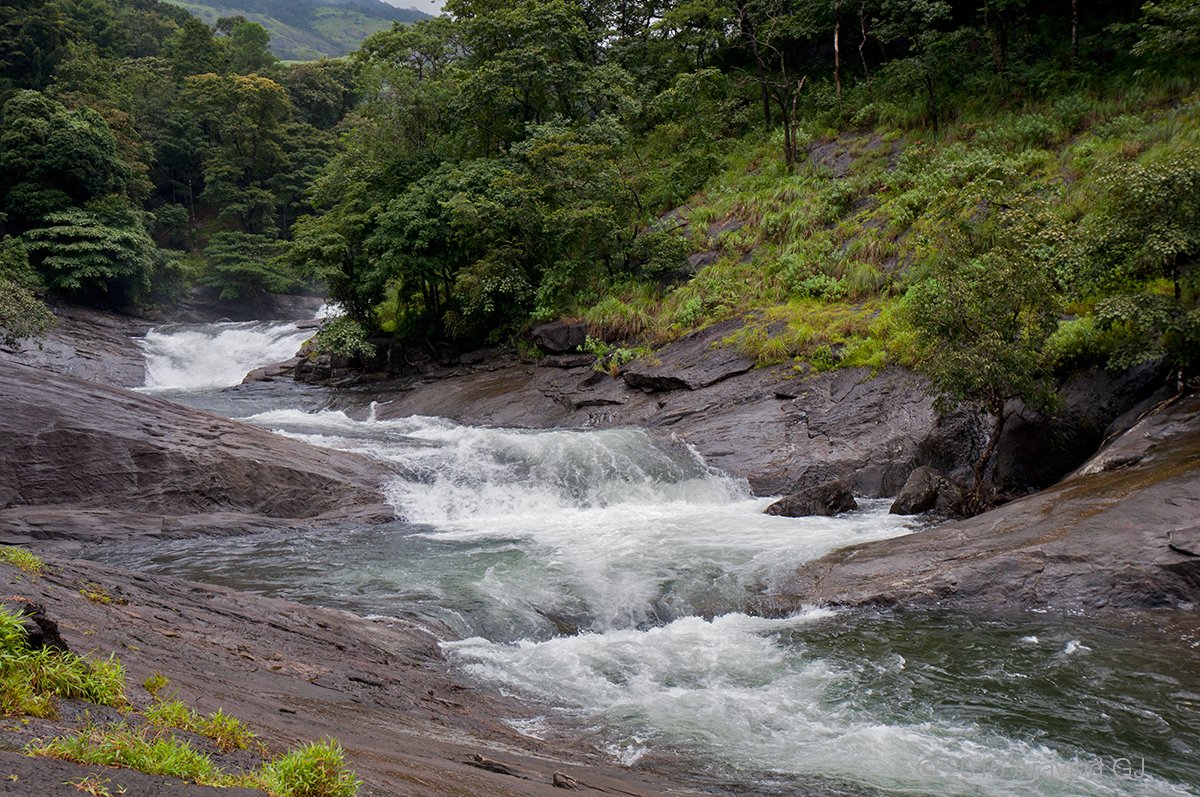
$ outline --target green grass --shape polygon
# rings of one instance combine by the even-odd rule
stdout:
[[[273,797],[355,797],[362,782],[346,767],[344,751],[335,741],[325,740],[304,745],[263,764],[259,769],[246,772],[225,772],[216,765],[210,756],[182,740],[149,726],[137,727],[125,720],[106,726],[91,726],[76,733],[29,745],[26,750],[29,755],[56,758],[91,765],[131,768],[148,774],[181,779],[201,785],[224,788],[241,787],[261,789]]]
[[[17,546],[3,545],[0,549],[0,561],[14,566],[23,571],[32,575],[40,575],[43,571],[45,566],[43,561],[37,556],[25,549]]]
[[[257,784],[274,797],[354,797],[361,783],[345,766],[344,753],[339,744],[332,740],[325,740],[306,745],[277,758],[263,767],[257,776]]]
[[[1019,197],[1046,204],[1065,230],[1077,229],[1097,207],[1105,189],[1099,176],[1129,164],[1157,162],[1200,147],[1200,96],[1189,86],[1137,84],[1101,93],[1077,92],[1005,108],[964,108],[939,133],[903,128],[885,113],[865,114],[859,132],[808,134],[808,144],[832,150],[846,170],[840,178],[824,165],[804,162],[789,174],[779,158],[779,133],[752,133],[733,143],[721,160],[721,168],[679,211],[689,222],[689,245],[694,252],[716,250],[721,257],[682,283],[666,286],[630,281],[576,312],[590,323],[594,335],[616,345],[658,345],[727,318],[744,318],[747,328],[723,341],[765,365],[815,357],[814,368],[907,365],[917,362],[916,340],[905,319],[903,297],[942,249],[945,224],[973,219],[979,212],[978,196]],[[1116,344],[1083,322],[1057,336],[1061,365],[1103,360],[1105,349]],[[738,231],[709,237],[712,224],[733,218],[744,223]]]
[[[251,771],[223,773],[209,755],[174,735],[177,730],[208,738],[221,753],[254,747],[265,754],[266,749],[243,721],[220,710],[204,716],[177,699],[163,700],[157,696],[169,683],[161,674],[148,677],[143,685],[155,698],[152,705],[140,712],[133,708],[125,695],[125,670],[116,656],[85,658],[69,652],[50,649],[29,649],[21,615],[0,607],[0,712],[5,716],[56,717],[56,699],[77,699],[123,711],[125,719],[106,726],[92,726],[45,741],[35,741],[26,748],[27,754],[60,758],[86,764],[127,767],[151,774],[179,778],[204,785],[224,787],[241,786],[262,789],[274,797],[353,797],[360,782],[346,766],[343,749],[332,740],[311,743],[287,752]],[[91,784],[101,793],[102,782]]]
[[[235,786],[235,781],[220,770],[206,754],[193,748],[188,742],[171,737],[161,737],[144,728],[137,728],[123,722],[102,728],[92,727],[78,733],[31,745],[27,751],[30,755],[58,758],[85,764],[130,768],[149,774],[177,778],[209,786]]]
[[[73,653],[44,648],[33,650],[28,648],[21,616],[0,608],[0,712],[7,716],[27,714],[40,717],[52,717],[55,713],[54,698],[72,698],[85,700],[100,705],[122,708],[127,705],[124,684],[124,669],[116,657],[86,659]]]

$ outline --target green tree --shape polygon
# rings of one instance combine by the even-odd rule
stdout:
[[[6,102],[3,109],[3,124],[0,128],[0,189],[8,189],[2,199],[10,230],[21,231],[27,229],[48,213],[65,209],[107,195],[124,191],[131,175],[128,167],[118,155],[117,144],[112,132],[99,114],[89,109],[69,110],[60,103],[38,92],[22,90]]]
[[[180,27],[163,42],[163,53],[170,65],[175,76],[179,79],[189,76],[219,72],[222,64],[222,55],[220,45],[213,35],[213,31],[199,19],[189,16]]]
[[[0,345],[14,348],[21,340],[42,336],[53,321],[53,316],[37,295],[42,286],[39,278],[30,266],[27,249],[20,239],[12,236],[0,239]]]
[[[1033,409],[1052,409],[1056,400],[1049,359],[1045,354],[1046,341],[1058,323],[1058,300],[1047,259],[1054,248],[1050,243],[1054,223],[1045,212],[1008,207],[990,208],[968,221],[949,220],[941,236],[941,252],[933,258],[927,277],[909,290],[905,303],[922,349],[919,368],[929,379],[943,409],[963,402],[985,412],[992,420],[990,432],[973,468],[973,508],[980,511],[987,506],[985,478],[1007,420],[1013,414],[1016,400]]]
[[[247,233],[264,233],[276,231],[276,198],[267,183],[284,161],[281,144],[284,125],[291,115],[292,108],[284,88],[269,78],[259,75],[231,75],[204,74],[186,78],[182,100],[208,142],[204,154],[204,200],[216,207],[223,218],[239,223]]]
[[[137,213],[119,201],[93,203],[86,209],[72,209],[48,214],[42,225],[28,232],[26,238],[31,261],[49,288],[62,291],[87,300],[120,303],[136,300],[148,290],[161,257]]]
[[[226,60],[231,71],[238,74],[248,74],[265,71],[278,64],[278,58],[272,54],[269,48],[270,34],[261,24],[250,22],[242,17],[218,19],[217,30],[226,34],[224,41]]]
[[[221,299],[238,299],[265,293],[284,293],[297,287],[297,280],[280,265],[277,259],[282,252],[283,242],[264,236],[228,231],[213,235],[204,251],[209,268],[203,280],[204,284],[219,288]]]

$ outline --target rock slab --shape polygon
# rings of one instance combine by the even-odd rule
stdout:
[[[999,607],[1090,613],[1172,609],[1191,614],[1200,602],[1200,558],[1191,553],[1200,506],[1200,397],[1190,396],[1146,417],[1089,462],[1055,486],[968,520],[953,522],[905,537],[845,548],[799,569],[783,591],[782,608],[815,603],[851,606],[928,606],[989,610]]]

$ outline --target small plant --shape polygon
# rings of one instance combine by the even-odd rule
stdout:
[[[199,718],[193,710],[181,701],[177,700],[171,700],[163,701],[159,700],[145,710],[144,717],[153,726],[160,729],[167,729],[194,730],[199,722]]]
[[[169,684],[169,680],[160,673],[155,673],[147,677],[143,683],[144,689],[153,697],[157,697],[158,693]]]
[[[104,586],[94,582],[87,582],[79,590],[80,594],[91,602],[104,605],[119,604],[123,605],[128,602],[123,599],[113,597]]]
[[[199,733],[213,740],[217,747],[224,752],[228,752],[238,749],[247,749],[256,737],[241,720],[219,710],[203,718],[197,718],[194,728]]]
[[[110,779],[101,779],[95,775],[88,775],[75,781],[69,781],[69,785],[73,786],[78,790],[93,797],[112,797],[113,793],[109,787]],[[123,794],[127,791],[122,787],[118,787],[116,794]]]
[[[838,301],[846,297],[848,290],[843,280],[819,273],[806,277],[794,285],[794,292],[798,297],[816,299],[828,302]]]
[[[208,756],[192,747],[188,742],[169,737],[160,737],[120,721],[106,728],[90,727],[74,735],[59,737],[47,742],[34,742],[25,751],[31,755],[63,759],[85,764],[128,767],[151,775],[160,775],[193,781],[201,785],[219,786],[227,784],[227,779]]]
[[[258,776],[260,786],[273,797],[355,797],[361,783],[345,765],[344,751],[334,739],[311,743],[281,756],[263,767]]]
[[[0,562],[4,562],[12,565],[23,571],[32,575],[41,575],[44,569],[44,562],[34,554],[23,548],[15,546],[3,545],[0,549]]]

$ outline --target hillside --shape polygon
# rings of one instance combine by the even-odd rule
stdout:
[[[284,60],[313,60],[324,56],[335,57],[349,54],[367,35],[389,28],[393,22],[411,23],[429,16],[413,9],[399,9],[378,0],[167,0],[173,4],[184,8],[210,25],[223,17],[242,16],[267,28],[271,34],[271,50]]]

